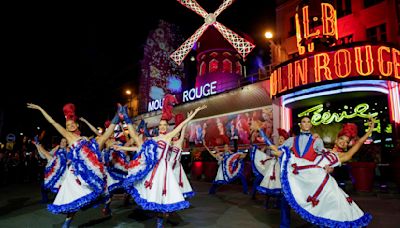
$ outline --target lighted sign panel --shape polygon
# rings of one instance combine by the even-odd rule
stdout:
[[[341,129],[344,123],[355,123],[358,128],[358,136],[362,136],[368,129],[368,122],[369,116],[375,117],[376,121],[375,128],[370,138],[377,142],[386,142],[391,140],[393,136],[393,128],[392,123],[390,123],[388,103],[386,95],[365,98],[342,100],[340,102],[336,101],[327,102],[309,107],[298,108],[292,110],[293,120],[296,122],[303,116],[309,116],[313,125],[313,132],[317,133],[325,143],[327,148],[332,147],[338,133]],[[293,125],[298,124],[293,122]]]
[[[148,109],[148,103],[155,100],[161,100],[167,92],[168,90],[174,93],[181,93],[187,83],[185,78],[183,65],[179,66],[174,63],[169,57],[170,53],[183,41],[183,37],[181,37],[177,27],[164,21],[161,21],[156,29],[150,32],[144,46],[144,52],[143,59],[141,60],[140,93],[140,112],[146,112]]]
[[[356,79],[360,80],[373,79],[379,79],[390,80],[400,82],[400,51],[395,48],[378,45],[365,45],[319,53],[307,56],[301,59],[297,59],[277,68],[271,75],[270,91],[271,97],[280,95],[303,86],[321,84],[336,80],[347,79]]]
[[[178,102],[183,103],[191,101],[212,95],[216,94],[217,92],[217,81],[212,81],[214,82],[204,84],[204,85],[187,90],[183,91],[182,95],[177,97],[181,97],[181,100]],[[153,100],[148,103],[148,112],[154,111],[157,110],[162,109],[163,103],[163,99],[156,99],[158,100]]]

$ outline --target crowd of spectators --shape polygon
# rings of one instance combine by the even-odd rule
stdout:
[[[4,186],[12,184],[29,183],[41,183],[43,180],[43,172],[47,162],[46,160],[40,157],[36,148],[32,143],[30,138],[24,136],[19,139],[11,146],[4,144],[3,143],[0,149],[0,186]]]

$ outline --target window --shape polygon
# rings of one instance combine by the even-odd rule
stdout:
[[[296,31],[295,20],[295,16],[291,16],[293,17],[290,17],[289,22],[290,22],[289,33],[289,37],[296,35]]]
[[[235,73],[241,75],[242,75],[242,66],[240,62],[238,61],[236,62],[236,66]]]
[[[206,63],[203,61],[200,65],[200,70],[199,74],[200,76],[205,74],[206,72]]]
[[[342,45],[350,43],[354,42],[353,41],[353,36],[352,34],[344,37],[339,38],[337,42],[338,45]]]
[[[218,56],[218,53],[217,52],[213,52],[209,55],[213,58],[214,58]]]
[[[216,59],[212,59],[209,64],[209,73],[216,72],[218,71],[218,61]]]
[[[232,62],[230,60],[226,59],[224,60],[223,61],[223,68],[222,72],[225,73],[232,73]]]
[[[351,0],[335,0],[335,4],[337,12],[337,17],[339,18],[352,13],[351,4]]]
[[[368,28],[366,32],[367,38],[367,40],[372,41],[385,41],[387,40],[386,29],[386,24],[382,24],[377,26],[369,28]]]
[[[377,4],[384,1],[385,0],[364,0],[364,7],[366,8]]]

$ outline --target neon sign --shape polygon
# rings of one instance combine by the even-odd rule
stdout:
[[[163,103],[164,99],[157,99],[159,100],[154,100],[149,102],[148,105],[148,112],[155,111],[161,109],[162,109],[163,105]]]
[[[335,80],[351,78],[357,78],[363,80],[373,78],[389,80],[400,82],[400,52],[398,49],[385,46],[373,45],[365,45],[341,49],[334,51],[312,55],[299,60],[293,61],[274,70],[270,78],[270,96],[273,97],[301,86]]]
[[[214,81],[210,83],[207,83],[199,87],[193,88],[189,90],[187,90],[182,93],[182,103],[186,102],[191,101],[198,99],[202,97],[206,97],[217,93],[217,81]],[[157,100],[149,101],[148,106],[148,112],[154,111],[162,109],[163,105],[163,100],[165,99],[161,99]]]
[[[213,82],[203,85],[198,88],[193,88],[189,90],[184,91],[183,94],[183,102],[190,101],[211,95],[215,94],[217,93],[216,88],[217,81],[213,81]]]
[[[344,119],[351,119],[356,117],[367,118],[367,120],[370,116],[375,118],[378,114],[378,112],[371,113],[367,113],[368,109],[369,109],[369,105],[365,103],[360,103],[362,104],[359,104],[354,108],[353,113],[347,113],[347,111],[346,110],[339,113],[327,111],[324,112],[324,110],[323,103],[308,109],[298,114],[298,118],[299,117],[307,116],[312,113],[311,119],[311,123],[315,126],[322,124],[329,124],[335,121],[336,122],[340,122]]]
[[[314,7],[312,6],[306,5],[301,8],[301,12],[295,14],[296,35],[297,43],[298,50],[300,55],[303,55],[306,51],[313,52],[315,47],[313,40],[320,38],[325,38],[330,37],[337,40],[338,36],[337,21],[337,17],[335,8],[331,4],[327,3],[321,3],[321,12],[320,10],[321,17],[312,17],[313,22],[310,22],[309,7]],[[312,23],[319,20],[320,20],[322,25],[322,31],[319,27],[318,29],[313,28]],[[327,44],[333,45],[334,41]]]

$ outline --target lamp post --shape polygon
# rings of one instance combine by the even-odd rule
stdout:
[[[288,60],[288,54],[285,48],[284,49],[281,45],[280,39],[274,38],[274,34],[270,31],[268,31],[264,33],[264,37],[266,38],[268,42],[267,44],[270,50],[270,55],[271,65],[275,65],[281,62]]]
[[[273,37],[273,36],[272,32],[268,31],[264,34],[266,39],[272,39]]]
[[[132,91],[129,89],[128,89],[124,91],[126,92],[125,93],[128,97],[128,111],[131,116],[132,116],[133,112],[132,114],[132,103],[131,105],[132,101]]]

